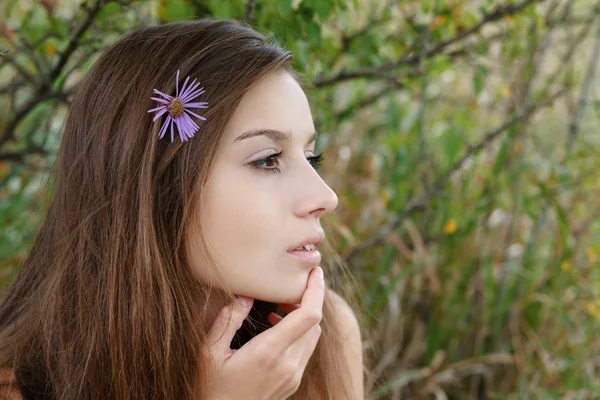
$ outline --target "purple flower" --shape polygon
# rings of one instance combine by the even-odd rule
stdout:
[[[194,134],[199,128],[190,115],[202,120],[207,119],[189,110],[191,109],[207,108],[207,102],[192,102],[192,100],[205,92],[204,88],[197,88],[201,84],[196,82],[196,78],[188,87],[189,75],[186,79],[179,94],[179,70],[177,70],[176,81],[176,92],[174,97],[153,89],[154,92],[164,97],[165,99],[154,97],[150,98],[164,105],[147,111],[150,113],[157,112],[153,120],[154,121],[167,112],[169,113],[159,133],[159,140],[163,137],[170,125],[171,142],[174,141],[173,125],[176,125],[182,141],[186,141],[194,136]]]

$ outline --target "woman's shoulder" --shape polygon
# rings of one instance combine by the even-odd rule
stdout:
[[[11,368],[0,368],[0,400],[23,400],[18,382]]]

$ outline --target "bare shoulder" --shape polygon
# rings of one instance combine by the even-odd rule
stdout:
[[[344,298],[329,288],[328,293],[332,300],[336,313],[339,317],[342,343],[345,343],[344,352],[348,365],[351,370],[354,394],[353,400],[364,399],[363,368],[363,351],[360,325],[354,311]]]

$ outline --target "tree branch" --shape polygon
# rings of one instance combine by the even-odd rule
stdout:
[[[398,216],[395,221],[384,227],[374,236],[354,248],[345,258],[345,262],[351,265],[353,260],[359,255],[368,249],[385,241],[388,235],[397,229],[408,217],[416,212],[423,211],[432,199],[439,194],[439,193],[450,180],[455,173],[460,170],[467,160],[484,149],[510,127],[514,124],[531,116],[533,113],[542,108],[550,105],[558,98],[564,94],[564,90],[560,90],[547,98],[537,103],[524,108],[514,114],[511,118],[500,125],[484,134],[483,138],[476,144],[468,146],[463,156],[452,165],[447,172],[437,179],[429,190],[419,199],[413,199],[408,202],[407,206]]]
[[[14,139],[16,128],[20,121],[25,118],[30,111],[43,101],[53,98],[63,98],[66,94],[56,93],[51,91],[52,82],[59,76],[71,56],[78,47],[79,41],[92,24],[97,14],[103,6],[103,0],[97,0],[93,7],[88,8],[83,22],[79,27],[72,35],[70,40],[64,51],[59,55],[58,62],[50,71],[47,82],[43,82],[39,85],[35,94],[16,112],[14,117],[7,122],[4,133],[0,139],[0,147],[9,140]]]
[[[23,163],[26,156],[35,154],[47,156],[48,152],[42,148],[33,145],[27,147],[20,151],[12,151],[0,152],[0,161],[6,161],[18,163]]]
[[[329,77],[319,78],[314,81],[314,87],[323,87],[358,78],[381,77],[386,72],[404,65],[411,65],[418,64],[423,58],[430,58],[441,53],[449,46],[457,42],[461,41],[478,32],[487,24],[494,22],[507,16],[516,14],[534,2],[542,2],[546,0],[526,0],[516,5],[498,5],[495,10],[490,13],[485,15],[482,20],[470,29],[461,32],[450,39],[438,43],[429,49],[417,54],[412,54],[406,55],[398,60],[389,62],[380,66],[362,68],[352,71],[344,71]]]
[[[97,0],[94,6],[87,9],[87,13],[82,24],[80,26],[73,34],[66,48],[59,56],[57,64],[51,70],[49,76],[50,82],[53,82],[60,74],[71,56],[77,49],[80,41],[82,37],[92,24],[96,16],[103,6],[103,0]]]
[[[563,168],[579,133],[579,119],[581,118],[583,111],[580,107],[584,107],[587,103],[587,98],[589,95],[589,88],[594,77],[596,67],[600,53],[600,27],[596,36],[593,55],[590,58],[588,69],[581,88],[581,93],[577,108],[574,112],[569,125],[569,131],[565,145],[566,151],[562,161],[558,164]],[[526,245],[525,255],[529,254],[532,250],[542,229],[546,222],[548,213],[550,209],[550,205],[547,199],[543,209],[537,220],[532,233]],[[562,65],[566,65],[568,61],[572,58],[576,48],[576,44],[580,42],[587,33],[595,19],[593,19],[587,26],[582,29],[573,42],[562,61]],[[597,12],[600,8],[600,1],[596,6]],[[558,76],[559,68],[555,75]]]

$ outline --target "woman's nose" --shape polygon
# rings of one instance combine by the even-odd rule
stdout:
[[[298,191],[296,192],[297,198],[297,210],[298,214],[303,215],[309,214],[318,217],[332,211],[337,207],[338,201],[338,196],[324,181],[316,170],[310,165],[310,169],[306,169],[307,173],[303,174],[304,175],[295,187]]]
[[[317,217],[320,217],[325,214],[334,210],[337,206],[338,202],[338,198],[335,192],[322,180],[324,187],[322,197],[311,212],[311,214]]]

